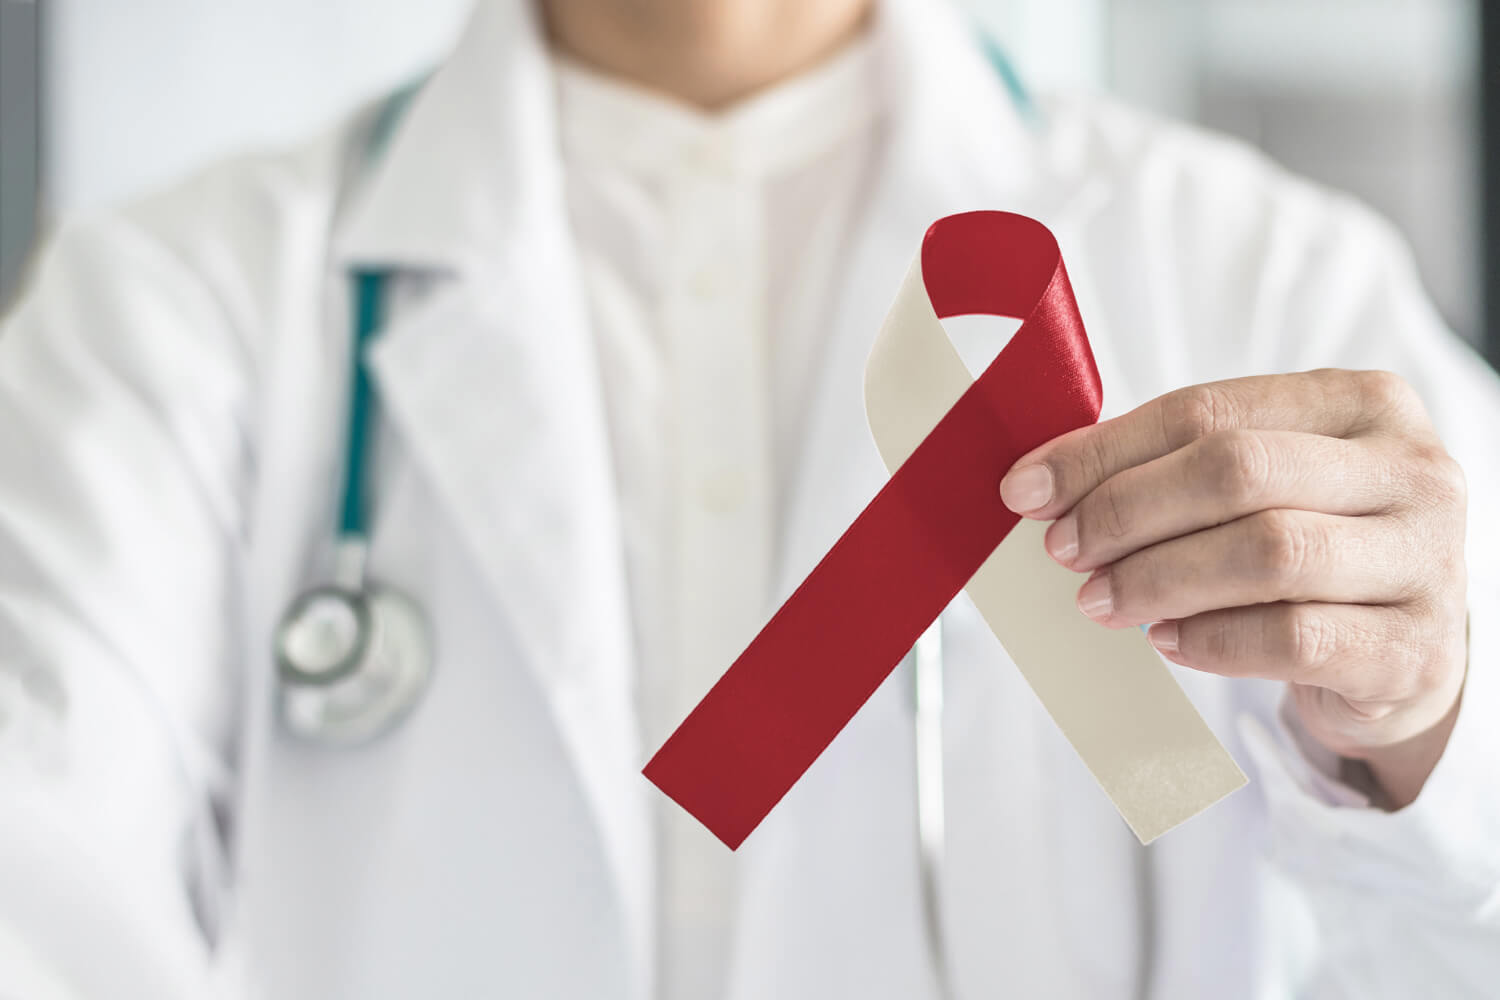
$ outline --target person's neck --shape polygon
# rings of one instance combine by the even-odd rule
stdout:
[[[721,108],[818,63],[859,33],[870,13],[874,0],[537,0],[548,39],[556,50],[594,69],[630,80],[705,109]]]

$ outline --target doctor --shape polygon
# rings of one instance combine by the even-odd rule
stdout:
[[[405,101],[385,100],[301,148],[239,160],[58,238],[0,340],[0,995],[21,998],[903,998],[1482,997],[1500,984],[1500,384],[1443,329],[1391,230],[1352,201],[1289,178],[1245,148],[1093,99],[1022,104],[958,16],[926,0],[482,1],[456,52]],[[1051,525],[1049,551],[1080,574],[1080,610],[1109,628],[1141,624],[1251,778],[1251,785],[1152,846],[1139,849],[965,599],[944,614],[947,827],[938,946],[923,929],[909,674],[898,670],[738,854],[730,855],[640,778],[640,765],[884,480],[859,402],[863,356],[924,228],[943,213],[997,207],[1036,216],[1057,231],[1099,359],[1111,421],[1052,442],[995,480],[1007,504]],[[379,332],[364,351],[371,387],[366,578],[422,607],[435,659],[425,694],[389,732],[358,748],[331,748],[290,731],[271,645],[287,605],[332,574],[351,389],[352,272],[384,275]]]

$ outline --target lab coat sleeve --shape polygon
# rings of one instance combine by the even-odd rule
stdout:
[[[1468,671],[1460,716],[1444,755],[1415,803],[1392,814],[1369,807],[1360,794],[1338,781],[1338,761],[1305,738],[1285,701],[1278,719],[1242,718],[1241,732],[1253,759],[1269,813],[1269,855],[1281,872],[1303,889],[1318,918],[1320,963],[1307,995],[1334,998],[1475,997],[1493,995],[1500,981],[1500,530],[1500,379],[1447,330],[1424,293],[1406,249],[1388,226],[1354,203],[1329,196],[1319,212],[1295,212],[1313,235],[1304,242],[1282,307],[1273,368],[1290,371],[1326,366],[1397,371],[1421,394],[1448,448],[1464,467],[1469,493],[1467,546],[1470,622]]]
[[[243,541],[242,498],[251,462],[247,431],[249,356],[215,297],[187,261],[132,222],[117,218],[62,237],[43,260],[33,286],[0,328],[0,789],[0,996],[202,997],[221,882],[219,856],[238,668],[233,655],[237,560]]]

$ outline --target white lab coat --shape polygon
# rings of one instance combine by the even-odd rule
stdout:
[[[83,997],[380,998],[486,996],[641,1000],[651,988],[651,809],[633,706],[629,626],[605,428],[554,155],[545,54],[523,5],[484,3],[456,53],[419,92],[376,164],[359,165],[368,113],[302,150],[239,161],[60,239],[0,340],[0,996],[26,996],[24,976],[48,973]],[[948,212],[997,207],[1036,215],[1058,232],[1114,413],[1188,382],[1325,365],[1393,368],[1415,382],[1471,480],[1472,675],[1451,747],[1417,804],[1395,815],[1341,805],[1277,725],[1278,686],[1178,672],[1192,698],[1251,775],[1252,785],[1142,852],[964,599],[947,614],[947,839],[942,898],[958,997],[1480,997],[1500,983],[1499,561],[1492,515],[1500,498],[1500,386],[1440,325],[1391,232],[1351,202],[1287,178],[1246,149],[1091,99],[1050,103],[1036,126],[1019,115],[962,24],[921,0],[892,0],[879,27],[897,99],[890,139],[849,263],[777,565],[786,595],[885,478],[865,428],[859,389],[865,350],[927,223]],[[742,849],[729,1000],[934,997],[936,985],[920,915],[908,674],[898,669]],[[327,567],[348,371],[347,268],[362,263],[402,269],[400,309],[370,354],[383,411],[372,571],[425,605],[437,638],[436,682],[403,728],[367,750],[334,753],[293,743],[275,726],[268,637],[288,600]]]

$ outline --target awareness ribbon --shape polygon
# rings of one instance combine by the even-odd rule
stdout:
[[[1103,397],[1100,380],[1056,241],[1042,224],[1018,214],[985,211],[948,216],[931,225],[874,344],[866,369],[865,396],[870,428],[892,477],[645,767],[643,774],[732,848],[737,848],[837,735],[960,589],[964,589],[1043,703],[1137,836],[1146,843],[1244,784],[1245,779],[1139,630],[1109,630],[1080,616],[1073,601],[1079,578],[1046,556],[1038,522],[1023,521],[999,499],[998,481],[1018,458],[1059,434],[1097,421]],[[977,379],[972,379],[941,325],[940,317],[984,313],[1023,320],[1011,339]]]

